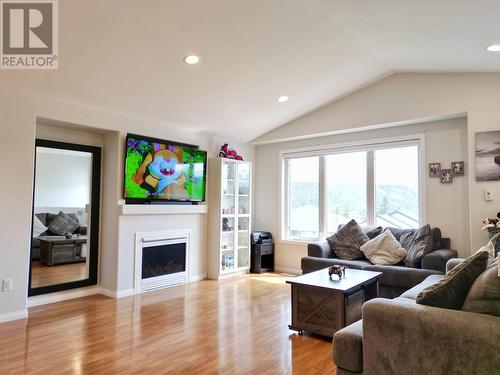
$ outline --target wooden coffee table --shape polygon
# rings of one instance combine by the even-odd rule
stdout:
[[[345,276],[339,281],[335,275],[330,279],[327,268],[300,276],[287,281],[291,286],[292,322],[289,326],[290,329],[295,330],[302,334],[304,330],[313,333],[325,336],[332,337],[335,332],[356,321],[361,319],[362,304],[367,301],[378,296],[378,279],[382,272],[376,272],[351,269],[346,269]]]
[[[72,238],[68,239],[63,236],[39,236],[40,244],[40,262],[45,265],[50,266],[59,264],[72,263],[85,262],[86,258],[81,256],[82,250],[82,245],[87,242],[87,236],[73,236]]]

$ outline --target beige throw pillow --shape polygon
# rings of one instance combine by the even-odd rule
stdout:
[[[362,245],[360,249],[368,260],[374,264],[381,265],[393,265],[402,261],[406,256],[407,252],[396,239],[390,231],[386,230],[378,236]]]

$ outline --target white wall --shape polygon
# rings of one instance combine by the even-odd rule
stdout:
[[[279,187],[280,173],[280,151],[308,147],[339,144],[367,140],[386,139],[390,137],[402,137],[420,134],[425,134],[425,169],[428,162],[441,162],[444,167],[453,161],[467,160],[467,120],[463,118],[433,122],[346,134],[296,141],[259,145],[256,150],[256,192],[255,215],[256,229],[271,231],[276,243],[276,267],[284,271],[297,272],[300,268],[300,259],[307,254],[307,244],[280,240],[280,217],[279,213],[280,191]],[[425,189],[426,221],[442,230],[443,235],[452,239],[452,247],[458,250],[461,255],[469,254],[468,189],[468,168],[466,164],[466,177],[456,177],[453,183],[449,185],[440,184],[440,178],[431,178],[425,173]]]
[[[474,136],[476,132],[500,130],[500,74],[489,73],[465,74],[400,73],[395,74],[272,131],[257,139],[256,142],[271,142],[310,137],[322,137],[327,135],[351,132],[362,129],[392,126],[410,121],[419,122],[445,118],[458,114],[467,115],[467,155],[469,194],[469,228],[471,243],[469,251],[473,251],[487,241],[487,233],[480,230],[482,218],[494,216],[498,210],[498,200],[500,196],[500,182],[475,182]],[[483,201],[483,190],[490,190],[496,198],[492,201]]]
[[[205,273],[206,253],[206,219],[201,215],[184,215],[180,218],[159,215],[136,218],[120,218],[120,205],[122,193],[123,155],[125,133],[130,132],[199,145],[213,156],[218,149],[221,136],[189,132],[157,121],[110,112],[73,103],[29,94],[12,92],[0,87],[0,127],[3,137],[2,153],[6,157],[0,158],[0,174],[6,177],[0,196],[0,206],[4,215],[0,215],[0,236],[10,239],[9,246],[0,246],[0,279],[13,278],[13,291],[0,293],[0,320],[23,316],[26,312],[29,264],[35,137],[99,146],[103,148],[100,269],[99,282],[101,287],[116,292],[129,286],[121,273],[130,271],[126,260],[130,253],[129,237],[133,228],[168,228],[180,225],[200,232],[196,238],[193,251],[197,258],[192,259],[193,272],[198,275]],[[234,147],[241,149],[248,161],[254,159],[254,146],[233,144]]]

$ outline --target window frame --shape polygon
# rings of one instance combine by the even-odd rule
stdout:
[[[327,204],[326,199],[327,185],[325,162],[325,157],[329,155],[361,151],[367,151],[367,177],[366,181],[367,195],[367,221],[369,225],[374,225],[376,217],[375,165],[374,156],[376,150],[395,148],[407,146],[416,146],[418,153],[418,192],[419,224],[426,222],[426,214],[425,179],[426,175],[425,144],[425,133],[396,137],[374,139],[370,141],[349,142],[283,150],[279,152],[280,164],[280,243],[303,244],[327,238]],[[287,227],[290,219],[289,199],[291,183],[288,170],[288,160],[296,158],[313,157],[319,156],[319,184],[318,188],[319,202],[318,212],[319,238],[289,239]]]

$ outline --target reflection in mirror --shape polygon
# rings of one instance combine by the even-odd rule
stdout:
[[[31,267],[31,288],[38,288],[84,280],[89,278],[89,251],[91,207],[93,153],[87,152],[36,146],[36,155],[33,230],[32,236]]]

